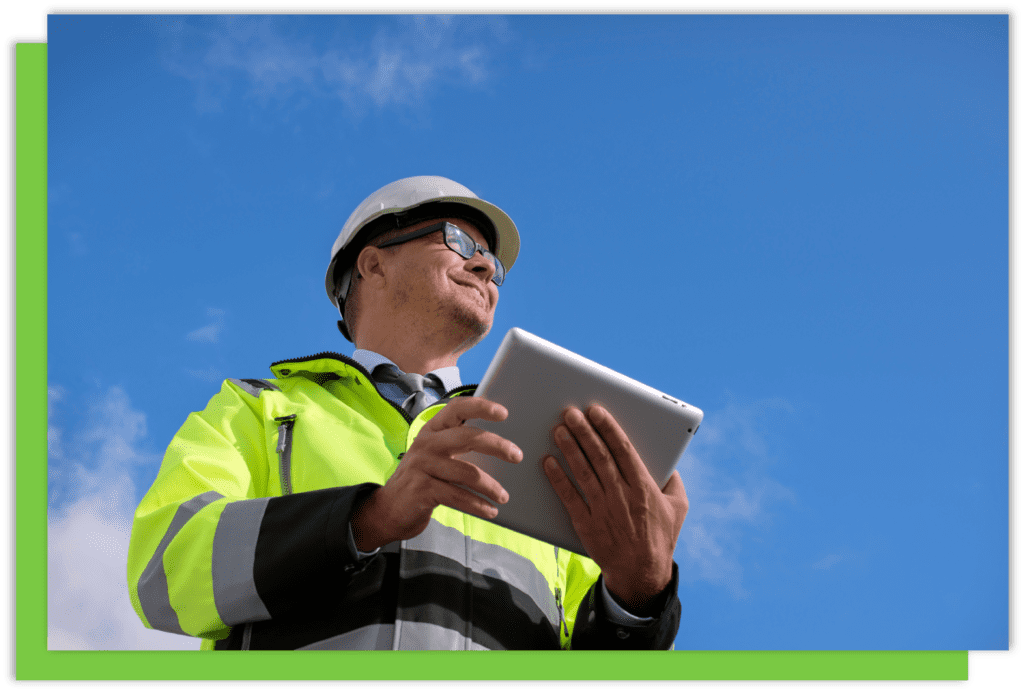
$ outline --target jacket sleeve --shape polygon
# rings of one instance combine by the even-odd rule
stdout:
[[[659,597],[657,610],[660,614],[648,622],[636,625],[622,625],[609,617],[602,594],[602,581],[600,577],[595,580],[590,576],[596,565],[590,560],[573,554],[567,573],[567,621],[571,623],[571,648],[575,650],[609,649],[632,650],[666,650],[672,647],[680,624],[681,606],[678,596],[678,566],[673,562],[672,578],[669,584]]]
[[[347,528],[353,511],[376,485],[370,483],[268,498],[269,475],[277,470],[277,459],[268,459],[268,436],[277,437],[279,431],[264,424],[258,390],[252,391],[227,380],[202,412],[191,413],[168,447],[157,477],[135,514],[128,556],[128,577],[132,604],[146,627],[212,639],[223,639],[234,624],[266,620],[305,608],[327,589],[335,589],[363,563],[350,549]]]

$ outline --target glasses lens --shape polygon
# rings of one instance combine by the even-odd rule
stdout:
[[[445,229],[445,241],[447,246],[456,252],[465,259],[470,259],[476,254],[476,244],[470,236],[454,225],[448,224]]]
[[[445,244],[465,259],[471,259],[479,249],[487,261],[491,262],[495,270],[491,278],[497,286],[502,286],[506,269],[494,255],[477,244],[471,236],[449,222],[445,227]]]
[[[492,280],[496,285],[501,286],[504,280],[505,270],[503,264],[492,254],[488,251],[484,251],[483,254],[486,260],[490,261],[494,266],[495,270],[492,276]]]

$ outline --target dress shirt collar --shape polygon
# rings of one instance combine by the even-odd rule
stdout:
[[[372,374],[376,367],[382,364],[396,365],[391,360],[375,352],[364,349],[356,349],[350,357]],[[449,366],[432,371],[441,381],[446,393],[462,385],[458,366]]]

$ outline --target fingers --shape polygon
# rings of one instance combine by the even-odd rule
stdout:
[[[490,519],[496,510],[472,493],[478,493],[494,503],[502,504],[508,502],[508,494],[496,480],[478,466],[459,457],[472,451],[510,463],[519,463],[523,458],[523,452],[517,445],[495,433],[481,430],[471,425],[461,425],[464,421],[474,418],[501,420],[507,416],[507,411],[500,405],[481,399],[453,401],[424,426],[403,459],[402,466],[405,471],[423,474],[424,490],[432,498],[431,505],[442,504]],[[454,413],[436,425],[432,424],[447,413],[449,407],[454,407]]]
[[[384,486],[372,495],[374,502],[365,513],[363,537],[368,544],[381,545],[379,541],[416,536],[426,527],[434,508],[441,505],[486,519],[493,519],[499,511],[494,505],[508,503],[508,493],[497,481],[478,466],[457,457],[470,452],[476,452],[511,463],[519,463],[523,457],[522,451],[513,443],[496,434],[463,424],[470,419],[501,421],[508,417],[507,409],[497,403],[474,397],[456,397],[425,424]]]
[[[439,430],[418,435],[407,456],[423,454],[441,459],[449,459],[462,456],[470,452],[477,452],[510,463],[519,463],[523,458],[523,452],[516,444],[492,432],[480,430],[472,425]]]
[[[439,484],[435,498],[437,503],[465,513],[474,515],[486,519],[492,519],[498,515],[498,508],[484,499],[465,489],[450,484]],[[505,498],[497,502],[502,503],[507,502],[508,496],[501,488]]]
[[[449,485],[456,484],[485,496],[495,503],[502,504],[507,502],[509,498],[507,491],[491,476],[479,467],[470,462],[457,459],[449,459],[427,458],[421,466],[421,470],[431,478]]]
[[[565,458],[569,468],[583,493],[589,498],[593,498],[604,490],[605,485],[601,480],[598,473],[592,465],[591,456],[585,453],[577,439],[566,425],[557,425],[553,432],[555,443]],[[593,459],[595,463],[602,464],[595,452]],[[611,483],[606,471],[606,482]],[[607,459],[603,462],[607,466]],[[566,417],[570,417],[567,412]]]
[[[545,473],[570,516],[574,518],[589,515],[590,510],[554,457],[548,456],[543,460],[543,466]]]
[[[589,497],[592,491],[589,484],[595,483],[602,488],[611,488],[619,482],[620,473],[616,461],[605,442],[580,410],[574,407],[569,407],[562,416],[566,424],[555,428],[555,442],[563,453],[583,491]]]
[[[604,485],[617,483],[620,476],[628,485],[633,486],[653,480],[628,437],[611,414],[602,407],[595,405],[589,408],[585,417],[580,410],[570,406],[564,414],[565,422],[596,475]]]
[[[589,421],[593,424],[617,465],[620,472],[631,486],[644,481],[651,476],[626,434],[612,415],[601,406],[595,405],[589,408],[587,414]]]
[[[443,409],[425,424],[424,428],[436,431],[461,426],[466,420],[479,419],[493,421],[501,421],[507,418],[508,412],[505,407],[489,400],[477,397],[454,397],[445,405]]]

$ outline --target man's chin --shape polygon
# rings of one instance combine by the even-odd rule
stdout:
[[[453,340],[458,340],[459,345],[455,350],[459,353],[464,353],[477,344],[488,334],[492,326],[493,321],[490,314],[486,320],[477,315],[460,314],[451,322],[453,330],[458,334],[452,334]]]

